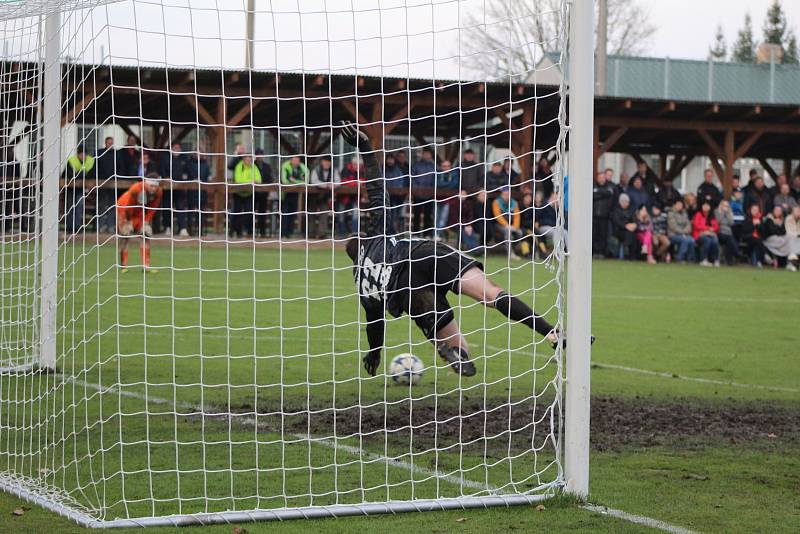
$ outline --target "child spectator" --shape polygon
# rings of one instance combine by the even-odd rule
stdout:
[[[637,226],[636,233],[637,240],[642,244],[641,252],[646,254],[647,262],[649,264],[655,264],[656,261],[653,255],[653,226],[646,206],[642,205],[636,212],[636,222]]]
[[[617,205],[612,213],[611,219],[613,228],[614,235],[619,244],[619,255],[620,259],[634,259],[637,255],[637,235],[636,237],[637,224],[635,220],[635,212],[631,207],[630,198],[626,193],[622,193],[619,197]]]
[[[764,249],[762,241],[761,227],[763,218],[758,204],[753,204],[749,207],[747,216],[742,226],[742,240],[750,251],[750,260],[752,265],[760,268],[764,259]]]
[[[738,188],[733,191],[733,193],[729,203],[733,216],[733,234],[737,239],[737,240],[741,238],[741,227],[745,220],[744,199],[744,194],[742,188]]]
[[[669,263],[671,262],[670,245],[670,240],[667,234],[668,220],[668,216],[666,212],[662,211],[659,206],[655,205],[652,207],[653,213],[651,218],[653,227],[653,253],[656,258]]]
[[[719,206],[715,211],[715,216],[719,225],[718,238],[719,243],[724,247],[725,253],[726,264],[733,265],[737,262],[739,255],[739,251],[738,242],[733,233],[734,218],[733,212],[728,201],[722,200]]]
[[[713,265],[719,268],[719,242],[717,236],[719,229],[719,225],[713,214],[711,203],[708,201],[704,201],[699,212],[696,213],[692,220],[693,232],[693,237],[700,247],[700,265],[707,267]]]
[[[671,244],[677,247],[677,260],[682,263],[689,261],[695,262],[695,241],[692,235],[692,225],[688,214],[685,208],[682,200],[677,200],[668,214],[667,219],[668,236]]]

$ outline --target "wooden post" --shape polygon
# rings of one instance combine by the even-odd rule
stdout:
[[[736,159],[734,141],[734,131],[731,129],[726,130],[724,146],[724,162],[725,164],[723,182],[723,194],[724,198],[729,198],[732,191],[732,182],[734,166]]]
[[[532,179],[533,167],[533,148],[534,108],[530,105],[525,105],[522,118],[523,122],[523,129],[520,134],[521,152],[519,157],[520,173],[520,183],[524,184]]]

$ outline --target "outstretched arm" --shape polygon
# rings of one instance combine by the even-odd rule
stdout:
[[[370,223],[366,230],[367,236],[372,236],[385,234],[384,222],[386,208],[390,205],[385,185],[385,180],[381,172],[380,166],[368,135],[353,123],[343,122],[341,132],[344,139],[353,146],[357,146],[365,164],[365,178],[369,202],[368,206],[371,216]]]
[[[363,358],[364,368],[371,376],[375,376],[379,364],[380,364],[384,338],[385,322],[382,310],[373,310],[372,307],[367,307],[367,322],[366,331],[370,349],[367,355]]]

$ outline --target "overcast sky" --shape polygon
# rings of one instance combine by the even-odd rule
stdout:
[[[709,45],[713,42],[716,26],[720,23],[727,39],[729,50],[736,38],[737,31],[743,26],[745,13],[749,11],[752,17],[755,36],[760,41],[764,16],[772,0],[638,0],[650,10],[651,20],[659,28],[653,37],[650,49],[651,55],[660,57],[667,56],[675,58],[707,58]],[[800,40],[800,0],[781,0],[791,25]]]

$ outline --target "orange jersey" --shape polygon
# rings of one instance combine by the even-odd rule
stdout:
[[[129,188],[117,201],[117,215],[120,222],[127,220],[141,222],[143,220],[149,223],[152,221],[156,213],[156,208],[160,207],[162,196],[162,190],[159,186],[155,194],[150,195],[146,193],[144,186],[144,182],[140,181]]]

